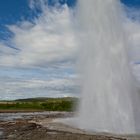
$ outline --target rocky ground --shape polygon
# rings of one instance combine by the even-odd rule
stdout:
[[[54,119],[59,118],[72,116],[72,113],[60,113],[56,112],[58,113],[51,113],[46,115],[44,114],[39,115],[41,114],[30,115],[32,114],[22,117],[17,117],[7,120],[9,119],[3,120],[1,118],[0,125],[0,140],[140,140],[140,137],[132,137],[134,136],[128,137],[116,136],[101,134],[93,134],[77,129],[71,127],[64,124],[53,121]]]

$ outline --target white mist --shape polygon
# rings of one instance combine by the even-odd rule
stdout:
[[[133,78],[132,78],[129,66],[127,52],[127,41],[126,36],[123,29],[122,22],[122,13],[121,5],[119,0],[78,0],[78,17],[80,28],[82,32],[80,39],[80,45],[81,49],[80,56],[80,71],[82,78],[81,87],[82,85],[82,93],[79,108],[78,127],[89,130],[100,132],[106,132],[120,134],[127,134],[140,133],[140,97],[133,84]]]

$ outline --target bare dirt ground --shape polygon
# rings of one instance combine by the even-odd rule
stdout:
[[[30,117],[16,118],[12,120],[1,120],[0,123],[0,140],[140,140],[140,137],[132,136],[116,136],[105,134],[100,134],[90,133],[77,129],[71,127],[61,123],[53,121],[54,119],[59,118],[70,116],[73,114],[57,113],[56,112],[54,116],[53,112],[51,116],[51,113],[48,115],[36,115],[38,114],[33,115]]]

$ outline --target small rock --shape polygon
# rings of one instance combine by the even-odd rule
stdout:
[[[7,137],[9,138],[15,138],[17,136],[13,134],[12,134]]]

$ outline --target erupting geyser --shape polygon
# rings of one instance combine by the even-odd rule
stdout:
[[[82,78],[82,92],[80,105],[79,110],[78,124],[80,128],[82,128],[99,132],[104,132],[115,133],[119,134],[140,133],[140,97],[134,85],[129,66],[127,52],[127,41],[126,36],[123,29],[122,22],[122,17],[123,13],[121,8],[121,4],[119,0],[79,0],[77,6],[78,4],[78,17],[82,34],[80,40],[81,49],[80,66]]]

